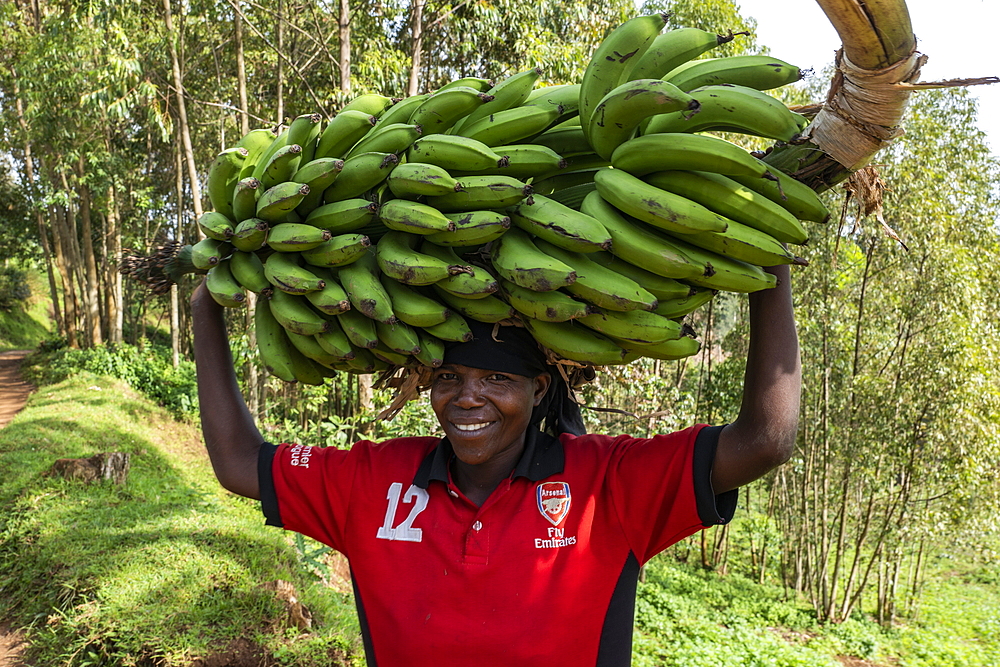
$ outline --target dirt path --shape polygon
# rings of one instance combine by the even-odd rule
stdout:
[[[0,353],[0,428],[5,427],[24,406],[30,393],[35,389],[22,379],[19,370],[20,363],[31,351],[10,351]],[[6,623],[0,623],[0,667],[17,667],[22,664],[20,660],[24,647],[21,635],[15,631],[12,631]]]
[[[19,370],[20,362],[31,352],[26,350],[0,352],[0,429],[10,422],[13,418],[24,406],[28,396],[34,388],[21,378]]]

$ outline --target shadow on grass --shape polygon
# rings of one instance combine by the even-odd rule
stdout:
[[[50,416],[20,419],[0,432],[0,617],[31,628],[31,664],[56,664],[90,645],[135,659],[182,651],[191,646],[227,646],[266,631],[282,631],[275,624],[282,610],[274,595],[261,589],[261,583],[274,579],[299,580],[298,563],[279,531],[262,529],[262,519],[248,503],[223,495],[208,472],[180,470],[154,443],[122,428],[92,428],[81,424],[76,415],[63,419]],[[107,482],[89,485],[45,475],[54,460],[87,456],[104,451],[122,451],[132,454],[129,480],[120,487]],[[109,401],[99,395],[75,401],[43,393],[32,404],[47,413],[63,403],[78,411],[102,409]],[[114,408],[142,420],[161,415],[141,401],[114,401]],[[262,657],[244,644],[237,653]]]

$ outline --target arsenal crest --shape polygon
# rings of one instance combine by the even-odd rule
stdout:
[[[536,487],[537,505],[541,514],[555,526],[559,526],[568,514],[571,502],[571,496],[569,484],[565,482],[543,482]]]

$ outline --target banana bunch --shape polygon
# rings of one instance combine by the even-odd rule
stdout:
[[[434,92],[398,100],[376,94],[359,95],[325,124],[319,113],[296,116],[279,132],[255,129],[218,155],[209,168],[207,191],[213,207],[197,221],[204,239],[182,250],[186,268],[206,275],[206,286],[216,302],[235,309],[246,304],[248,290],[260,296],[254,317],[260,354],[270,373],[286,381],[320,384],[335,371],[370,373],[398,366],[440,366],[446,342],[470,339],[468,320],[520,324],[554,354],[576,362],[601,366],[628,363],[640,357],[679,359],[695,354],[700,347],[684,317],[709,302],[718,291],[750,292],[771,287],[775,278],[761,268],[783,263],[806,264],[786,247],[809,240],[803,221],[825,221],[829,214],[811,189],[766,165],[741,147],[705,132],[734,132],[795,142],[808,121],[763,91],[800,79],[799,69],[770,57],[700,58],[712,48],[735,38],[690,28],[663,32],[663,14],[633,18],[612,32],[596,50],[579,84],[539,86],[542,70],[528,69],[495,83],[474,77],[455,80]]]

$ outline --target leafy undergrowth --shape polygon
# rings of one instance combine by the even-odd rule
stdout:
[[[646,564],[646,582],[639,585],[634,642],[633,667],[843,667],[1000,667],[1000,574],[994,565],[963,561],[963,566],[938,567],[924,588],[918,619],[904,620],[887,630],[859,612],[843,623],[820,625],[808,604],[788,598],[779,586],[758,584],[735,574],[720,578],[716,573],[682,563],[665,554]]]
[[[350,595],[322,585],[308,574],[289,534],[264,526],[256,503],[227,494],[215,481],[195,427],[172,420],[167,413],[118,381],[82,373],[59,384],[43,387],[9,426],[0,431],[0,576],[0,618],[24,629],[30,648],[25,662],[38,667],[53,665],[186,665],[222,652],[231,656],[220,664],[270,664],[311,666],[345,664],[361,653],[356,617]],[[127,483],[119,487],[107,481],[91,485],[44,475],[54,459],[84,457],[111,450],[131,453],[131,468]],[[291,582],[315,619],[312,631],[305,636],[286,622],[287,609],[263,584],[277,579]]]
[[[33,349],[50,336],[51,322],[49,311],[52,302],[47,298],[48,290],[42,275],[35,271],[28,271],[25,283],[31,294],[25,299],[10,300],[5,307],[0,307],[0,351],[15,349]],[[0,280],[0,288],[5,287]]]

